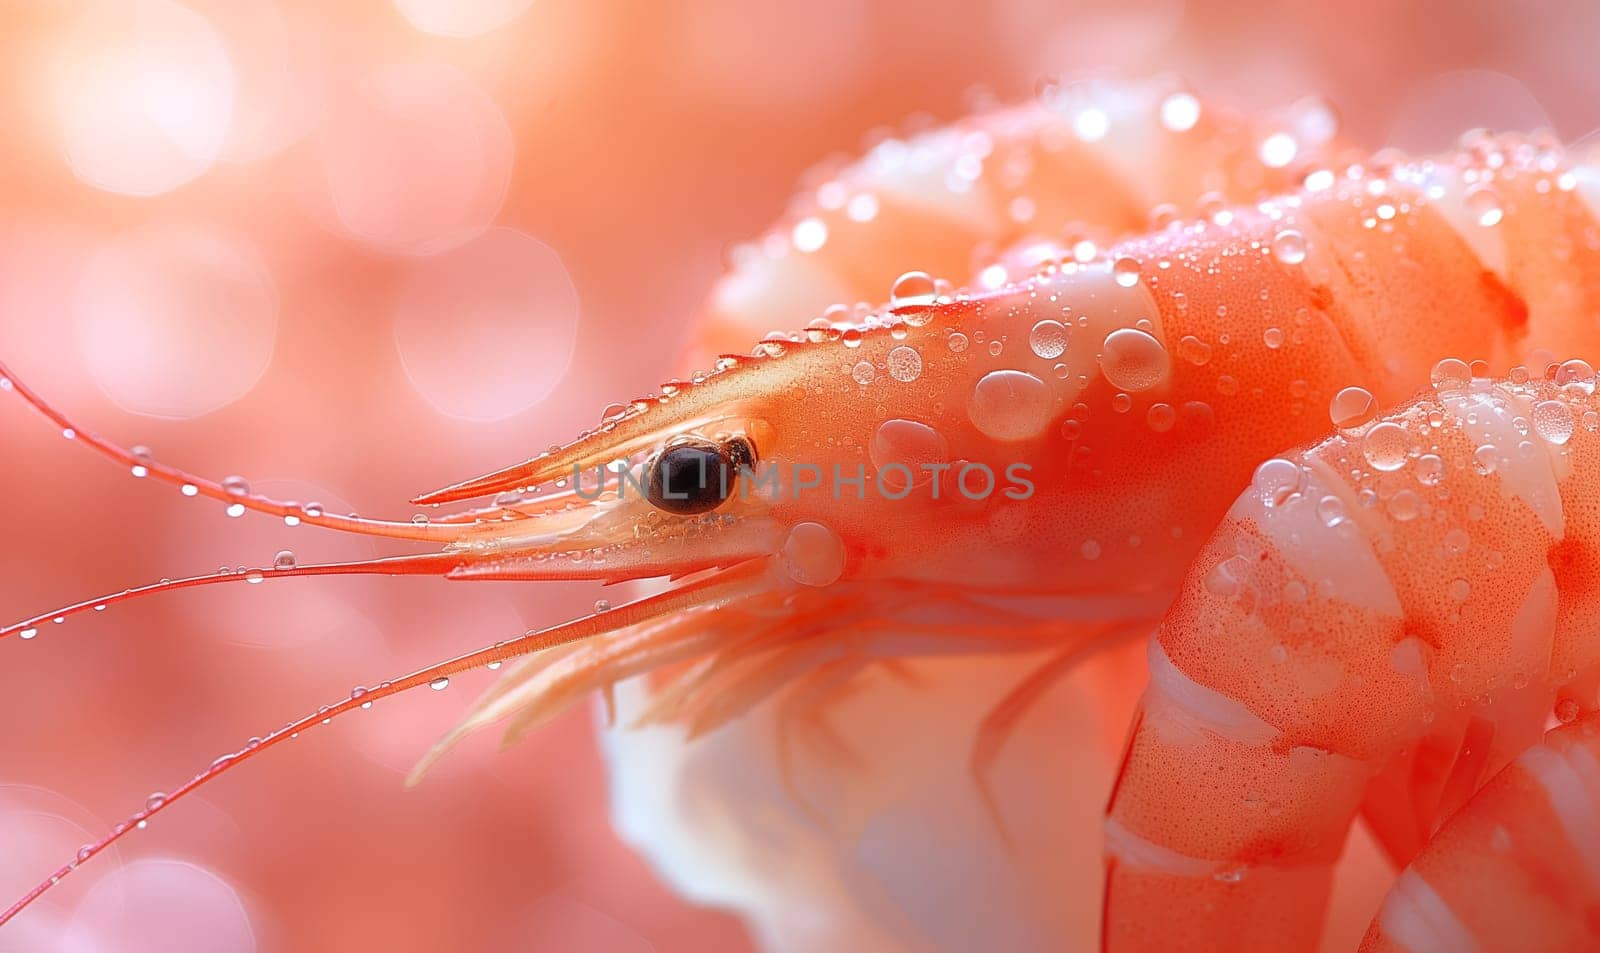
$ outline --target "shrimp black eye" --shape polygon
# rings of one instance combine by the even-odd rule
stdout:
[[[739,464],[726,447],[703,440],[687,440],[669,446],[653,459],[648,467],[647,497],[654,506],[665,511],[681,515],[700,514],[714,509],[732,494]]]

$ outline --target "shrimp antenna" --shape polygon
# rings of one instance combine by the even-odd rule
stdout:
[[[0,392],[14,392],[36,410],[59,427],[63,436],[77,442],[126,467],[137,477],[150,477],[179,487],[185,496],[203,496],[245,509],[280,517],[293,524],[302,523],[368,536],[436,542],[450,542],[460,538],[460,526],[376,520],[327,514],[316,507],[290,503],[228,486],[155,461],[78,426],[62,412],[14,375],[4,363],[0,361]]]
[[[0,627],[0,638],[18,635],[25,640],[37,636],[41,626],[48,622],[60,623],[72,616],[92,610],[99,611],[111,605],[160,593],[223,583],[258,583],[266,580],[305,576],[369,574],[394,575],[448,575],[463,565],[463,555],[449,553],[394,556],[367,560],[301,566],[276,564],[270,569],[248,569],[166,580],[83,601]]]
[[[695,580],[658,594],[642,598],[607,611],[535,631],[423,668],[370,689],[357,688],[345,699],[322,708],[247,744],[244,748],[221,757],[168,794],[153,795],[142,808],[98,840],[81,848],[75,859],[63,865],[0,914],[1,927],[66,876],[132,831],[146,827],[148,820],[228,770],[305,731],[383,698],[424,685],[443,690],[451,676],[482,666],[496,666],[512,658],[612,633],[672,613],[721,604],[746,594],[761,581],[766,562],[757,560]]]

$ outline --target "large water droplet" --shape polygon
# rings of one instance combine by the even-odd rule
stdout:
[[[1382,422],[1371,428],[1363,439],[1363,454],[1370,465],[1379,471],[1390,472],[1400,469],[1405,463],[1410,449],[1410,439],[1404,427],[1392,422]]]
[[[1466,202],[1469,213],[1480,226],[1491,227],[1499,223],[1503,217],[1503,209],[1499,196],[1488,186],[1477,186],[1467,191]]]
[[[1335,426],[1342,429],[1358,427],[1370,421],[1376,413],[1376,401],[1370,392],[1360,386],[1353,386],[1340,389],[1330,402],[1330,418]]]
[[[1115,282],[1120,286],[1126,288],[1132,288],[1139,282],[1141,271],[1139,262],[1130,257],[1123,256],[1116,259],[1112,267],[1112,272]]]
[[[913,420],[896,418],[885,421],[877,428],[869,448],[869,457],[874,467],[881,469],[891,464],[901,464],[911,469],[914,478],[921,475],[920,466],[925,463],[935,464],[948,462],[949,454],[947,440],[936,430],[927,424]]]
[[[1556,400],[1547,400],[1536,403],[1531,414],[1535,431],[1541,438],[1550,443],[1563,446],[1570,440],[1574,429],[1574,419],[1570,409],[1564,402]]]
[[[1275,458],[1258,465],[1251,482],[1255,489],[1264,494],[1273,505],[1282,505],[1290,496],[1299,491],[1302,481],[1302,472],[1300,467],[1292,461],[1281,458]]]
[[[297,561],[295,554],[289,550],[282,550],[277,553],[273,562],[273,568],[280,571],[296,569]]]
[[[1113,386],[1126,391],[1143,391],[1162,383],[1166,378],[1170,369],[1170,357],[1161,343],[1147,332],[1134,328],[1122,328],[1109,333],[1104,341],[1099,361],[1102,372]]]
[[[1285,229],[1277,233],[1272,244],[1272,250],[1276,258],[1285,264],[1292,265],[1297,265],[1303,262],[1307,255],[1307,243],[1302,233],[1294,229]]]
[[[902,345],[894,348],[887,355],[886,362],[888,373],[894,380],[902,382],[913,382],[921,376],[923,365],[920,353],[912,347]]]
[[[996,440],[1015,441],[1030,439],[1044,432],[1051,420],[1051,397],[1047,385],[1038,377],[1021,371],[1003,370],[988,373],[976,385],[968,405],[969,418],[979,431]]]
[[[1062,323],[1052,320],[1042,320],[1034,325],[1030,332],[1029,339],[1030,348],[1036,356],[1047,360],[1056,358],[1065,352],[1068,342],[1068,330]]]
[[[817,522],[802,522],[791,528],[780,553],[780,558],[791,579],[803,585],[820,587],[831,584],[841,576],[846,565],[846,552],[842,541],[831,529]]]
[[[934,279],[925,272],[911,271],[903,274],[896,279],[891,288],[890,297],[891,308],[926,306],[934,303],[937,293]]]
[[[1453,358],[1446,358],[1436,363],[1431,371],[1430,378],[1434,389],[1451,389],[1465,387],[1470,383],[1472,375],[1469,365],[1464,361]]]

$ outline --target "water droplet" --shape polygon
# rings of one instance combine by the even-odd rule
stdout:
[[[1455,579],[1447,586],[1447,595],[1452,601],[1459,602],[1464,602],[1469,596],[1471,587],[1467,580],[1463,579]]]
[[[886,360],[887,369],[890,377],[899,382],[913,382],[921,376],[923,364],[920,353],[912,347],[902,345],[894,348],[888,353]]]
[[[1420,498],[1414,491],[1407,489],[1396,492],[1389,500],[1387,506],[1389,512],[1394,519],[1401,522],[1407,522],[1417,517],[1420,513]]]
[[[1058,357],[1065,352],[1068,342],[1068,330],[1062,323],[1052,320],[1042,320],[1034,325],[1029,334],[1030,348],[1036,356],[1048,360]]]
[[[1276,350],[1282,346],[1284,339],[1283,331],[1279,328],[1275,327],[1268,327],[1263,333],[1263,343],[1270,349]]]
[[[969,345],[969,340],[967,336],[960,332],[953,332],[948,337],[946,342],[950,351],[954,353],[960,353],[965,351]]]
[[[1543,440],[1556,445],[1565,445],[1570,439],[1574,430],[1574,420],[1570,409],[1565,402],[1554,400],[1546,400],[1538,403],[1533,407],[1532,418],[1535,431]]]
[[[244,577],[247,584],[258,584],[264,580],[264,574],[258,570],[251,570],[246,572]]]
[[[1126,391],[1143,391],[1162,383],[1166,378],[1170,369],[1170,357],[1160,342],[1147,332],[1133,328],[1122,328],[1109,333],[1104,341],[1099,361],[1102,372],[1113,386]]]
[[[1184,360],[1196,366],[1205,366],[1211,358],[1211,346],[1194,335],[1186,335],[1179,341],[1178,350],[1179,356]]]
[[[291,570],[296,568],[297,564],[297,560],[295,554],[289,550],[281,550],[274,556],[273,567],[276,570]]]
[[[969,419],[979,431],[996,440],[1015,441],[1030,439],[1039,435],[1048,427],[1051,417],[1051,399],[1048,387],[1041,379],[1025,372],[1001,369],[987,374],[976,384],[968,406]]]
[[[220,483],[225,492],[234,496],[247,496],[250,492],[249,483],[239,476],[228,476]]]
[[[1570,724],[1576,721],[1582,714],[1582,706],[1577,700],[1570,698],[1563,698],[1556,703],[1554,711],[1557,720],[1563,724]]]
[[[429,686],[433,691],[441,691],[445,689],[449,686],[449,678],[446,676],[441,676],[430,681]]]
[[[1443,538],[1443,544],[1446,554],[1452,557],[1462,555],[1469,549],[1471,542],[1471,536],[1467,531],[1458,527],[1447,532]]]
[[[1469,365],[1464,361],[1453,358],[1447,358],[1435,364],[1429,377],[1435,389],[1448,389],[1464,387],[1470,383],[1472,375]]]
[[[35,627],[23,628],[18,634],[22,640],[30,640],[36,637],[38,633],[38,629]]]
[[[911,271],[901,275],[893,283],[890,294],[890,304],[892,308],[926,306],[934,303],[937,293],[934,279],[924,271]]]
[[[1337,392],[1330,402],[1330,419],[1337,428],[1346,429],[1358,427],[1373,419],[1377,407],[1375,399],[1370,392],[1358,385],[1344,388]]]
[[[1307,243],[1302,233],[1293,229],[1285,229],[1277,233],[1272,244],[1272,249],[1275,256],[1279,261],[1289,265],[1297,265],[1302,263],[1307,255]]]
[[[1141,271],[1140,264],[1135,259],[1124,256],[1116,259],[1112,267],[1112,272],[1116,283],[1120,286],[1126,288],[1134,287],[1139,282]]]
[[[1478,186],[1468,190],[1466,197],[1466,204],[1469,212],[1479,225],[1485,227],[1492,227],[1502,220],[1504,211],[1498,195],[1488,186]]]
[[[1319,500],[1317,506],[1317,515],[1326,527],[1333,528],[1344,522],[1345,518],[1345,511],[1343,503],[1338,497],[1331,495],[1326,495]]]
[[[1580,359],[1565,361],[1558,369],[1555,378],[1555,383],[1565,389],[1572,389],[1582,394],[1594,394],[1596,373],[1590,364]]]
[[[595,613],[603,613],[609,611],[612,607],[609,600],[601,598],[595,601],[593,609]]]
[[[866,361],[861,361],[854,365],[851,371],[852,378],[859,384],[864,385],[870,384],[875,378],[875,370],[870,362]]]
[[[1252,484],[1256,490],[1266,495],[1272,505],[1281,505],[1301,488],[1302,474],[1301,468],[1292,461],[1281,458],[1273,458],[1259,465],[1253,475]]]
[[[843,574],[847,554],[843,543],[833,531],[820,523],[802,522],[791,528],[780,553],[780,558],[791,579],[803,585],[818,587],[832,584]]]
[[[487,670],[495,671],[499,670],[504,663],[500,661],[493,661],[486,664]]]
[[[1376,425],[1367,432],[1363,440],[1363,454],[1370,465],[1379,471],[1390,472],[1400,469],[1405,463],[1410,449],[1410,439],[1405,429],[1398,424],[1386,421]]]
[[[1162,403],[1155,403],[1148,410],[1146,415],[1147,423],[1151,430],[1160,433],[1168,432],[1176,423],[1177,415],[1176,411],[1170,404]]]
[[[246,511],[246,507],[240,503],[234,503],[228,505],[225,509],[226,516],[230,518],[238,518],[243,516]]]
[[[194,497],[198,495],[199,491],[198,487],[193,484],[187,483],[180,486],[180,493],[186,497]]]
[[[167,803],[167,795],[162,792],[154,792],[146,799],[146,812],[154,812],[160,810]]]
[[[1097,560],[1102,555],[1102,548],[1100,543],[1094,539],[1084,540],[1080,547],[1080,553],[1084,559],[1091,561]]]

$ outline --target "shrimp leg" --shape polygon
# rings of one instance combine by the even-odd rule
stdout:
[[[1391,415],[1262,466],[1201,554],[1149,647],[1151,676],[1109,807],[1104,921],[1106,949],[1300,949],[1313,944],[1325,912],[1331,870],[1371,779],[1442,719],[1467,718],[1477,776],[1492,774],[1536,741],[1553,704],[1593,709],[1600,699],[1582,696],[1600,662],[1600,412],[1592,369],[1568,363],[1543,380],[1453,381]]]
[[[1481,953],[1538,953],[1600,948],[1600,716],[1599,712],[1553,730],[1494,777],[1445,825],[1397,881],[1363,941],[1362,953],[1437,950],[1475,950]]]

